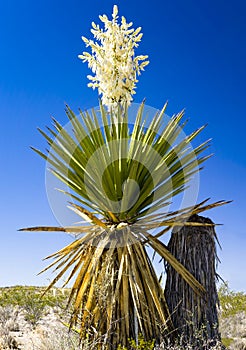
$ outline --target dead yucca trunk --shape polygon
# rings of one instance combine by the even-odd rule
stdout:
[[[217,257],[215,244],[216,234],[213,226],[184,226],[179,230],[173,231],[168,246],[170,251],[194,276],[205,288],[207,292],[206,299],[198,296],[173,268],[167,264],[167,277],[165,291],[166,300],[171,314],[174,326],[182,337],[184,344],[188,343],[194,344],[194,348],[203,349],[204,340],[212,341],[220,340],[220,336],[218,328],[218,316],[217,312],[218,298],[216,287],[216,278],[217,280],[216,267]],[[206,223],[210,224],[214,223],[209,219],[197,215],[192,215],[189,220],[191,222]]]

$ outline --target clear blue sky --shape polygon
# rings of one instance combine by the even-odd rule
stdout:
[[[97,93],[87,87],[88,68],[76,57],[85,49],[80,35],[88,36],[92,20],[99,23],[98,14],[111,14],[113,5],[117,3],[121,15],[134,22],[134,27],[142,26],[144,35],[138,53],[149,54],[150,64],[139,80],[135,102],[140,102],[146,96],[148,105],[159,108],[169,99],[168,115],[172,114],[186,107],[186,114],[190,119],[186,132],[208,123],[207,127],[200,139],[214,138],[211,150],[216,155],[208,161],[201,175],[199,199],[211,197],[213,201],[223,199],[235,201],[231,204],[204,214],[218,223],[224,223],[217,230],[223,250],[219,252],[221,263],[218,271],[234,290],[246,290],[246,263],[245,206],[246,190],[245,186],[246,172],[245,139],[246,65],[246,2],[242,0],[227,1],[219,0],[198,1],[194,0],[159,0],[147,1],[133,0],[111,1],[45,0],[37,2],[29,0],[0,1],[0,107],[1,127],[0,150],[1,167],[0,178],[1,208],[0,285],[29,284],[40,285],[47,284],[50,274],[35,276],[45,265],[42,258],[67,244],[72,239],[61,233],[35,233],[17,232],[17,228],[40,225],[57,225],[56,221],[49,207],[46,196],[44,176],[45,162],[29,149],[30,144],[44,150],[46,144],[36,130],[38,126],[42,128],[51,123],[51,114],[62,123],[67,122],[64,110],[64,102],[68,103],[74,110],[89,108],[97,105]]]

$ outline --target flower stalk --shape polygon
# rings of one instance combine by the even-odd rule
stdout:
[[[90,81],[88,87],[97,88],[103,104],[110,110],[117,111],[119,105],[123,108],[130,105],[133,99],[132,95],[135,94],[136,83],[138,82],[137,78],[148,64],[147,55],[143,55],[135,56],[135,48],[138,47],[142,37],[141,27],[135,29],[131,28],[133,22],[127,23],[125,17],[121,16],[121,23],[118,23],[118,7],[114,4],[113,12],[111,20],[105,15],[99,17],[105,28],[101,30],[100,26],[92,22],[92,27],[91,31],[96,41],[90,40],[82,36],[82,40],[85,42],[86,46],[91,48],[92,53],[86,52],[78,56],[83,62],[87,62],[94,75],[87,76]]]

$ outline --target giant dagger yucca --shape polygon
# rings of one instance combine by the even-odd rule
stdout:
[[[197,293],[206,297],[206,290],[168,250],[161,238],[170,228],[186,225],[200,225],[186,220],[192,215],[226,203],[221,201],[209,205],[206,201],[171,213],[168,209],[173,197],[185,190],[192,177],[201,168],[201,164],[209,157],[203,153],[209,146],[209,140],[192,149],[188,147],[190,143],[205,127],[202,127],[185,137],[181,137],[183,128],[186,123],[183,119],[183,112],[177,114],[164,123],[166,105],[153,118],[147,129],[145,125],[144,102],[138,109],[134,125],[128,122],[128,108],[119,107],[117,112],[113,111],[109,112],[100,104],[100,109],[82,113],[77,117],[68,106],[66,112],[73,129],[73,135],[54,120],[54,129],[48,128],[49,133],[39,130],[51,146],[47,155],[35,149],[50,165],[52,173],[69,187],[70,191],[64,191],[70,198],[70,208],[87,223],[64,227],[38,227],[21,229],[32,231],[60,231],[76,233],[76,238],[72,243],[48,257],[56,259],[44,270],[55,266],[56,276],[47,289],[48,290],[59,280],[66,275],[65,286],[72,282],[71,293],[68,302],[74,305],[69,327],[78,329],[82,338],[93,339],[88,329],[96,330],[98,336],[104,335],[104,341],[109,349],[115,349],[118,344],[127,345],[128,339],[137,337],[141,332],[145,339],[159,339],[164,328],[168,332],[172,330],[169,312],[161,285],[145,246],[150,246],[156,253],[172,266]]]

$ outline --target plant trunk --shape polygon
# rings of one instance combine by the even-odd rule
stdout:
[[[218,260],[216,252],[216,243],[215,245],[216,234],[213,226],[184,226],[179,230],[173,231],[168,246],[170,251],[194,276],[206,289],[206,300],[195,293],[190,287],[170,265],[166,264],[167,276],[165,294],[166,299],[171,315],[174,326],[177,330],[182,344],[190,343],[196,349],[206,349],[205,342],[211,346],[221,339],[218,328],[218,316],[217,309],[219,301],[216,286],[216,281],[218,277],[216,273],[216,264]],[[214,224],[210,219],[197,215],[193,215],[189,220],[191,222]]]

